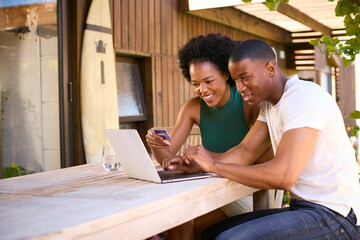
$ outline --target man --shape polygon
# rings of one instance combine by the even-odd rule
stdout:
[[[250,39],[239,44],[230,55],[229,70],[244,100],[252,104],[261,103],[261,110],[257,121],[240,144],[222,154],[214,154],[199,146],[188,148],[184,156],[185,162],[195,161],[204,171],[213,172],[248,186],[263,189],[277,189],[290,190],[292,199],[289,208],[264,210],[240,215],[227,219],[207,229],[203,235],[204,239],[238,239],[360,239],[359,222],[356,217],[360,216],[360,204],[359,181],[354,151],[346,133],[341,113],[336,103],[330,95],[315,83],[299,80],[296,74],[288,78],[278,68],[274,53],[270,46],[261,40]],[[261,163],[253,164],[271,142],[275,158]]]

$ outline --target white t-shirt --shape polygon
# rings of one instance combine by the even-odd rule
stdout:
[[[270,103],[266,101],[261,102],[261,108],[258,120],[262,121],[267,123],[270,135],[272,145],[275,155],[283,133],[291,129],[304,127],[308,127],[320,130],[315,149],[310,159],[298,178],[291,190],[291,197],[301,199],[323,205],[337,212],[346,217],[352,207],[355,212],[360,225],[360,199],[359,180],[354,150],[346,133],[342,115],[334,99],[323,89],[315,83],[299,80],[298,75],[293,75],[287,80],[282,97],[278,103],[274,106]]]

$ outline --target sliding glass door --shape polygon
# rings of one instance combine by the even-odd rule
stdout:
[[[43,171],[61,168],[60,139],[59,90],[57,8],[57,1],[33,0],[8,0],[0,2],[0,73],[2,118],[1,125],[2,138],[1,142],[3,167],[8,167],[14,162],[29,171]]]

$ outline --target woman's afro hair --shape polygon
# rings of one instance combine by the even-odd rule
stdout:
[[[235,41],[226,36],[223,36],[219,33],[211,33],[205,36],[200,35],[189,40],[187,44],[182,47],[179,51],[179,64],[182,71],[183,75],[187,81],[191,81],[189,70],[189,65],[193,63],[211,62],[211,63],[215,64],[220,71],[225,73],[229,73],[228,68],[228,62],[230,54],[236,45],[237,46],[241,41]],[[229,74],[228,84],[231,86],[236,86]]]

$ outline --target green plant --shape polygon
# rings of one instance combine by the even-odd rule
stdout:
[[[7,178],[19,176],[24,175],[35,173],[35,171],[33,171],[27,172],[25,169],[14,162],[11,165],[11,167],[5,167],[3,170],[3,178]]]
[[[345,67],[349,66],[355,59],[356,55],[360,53],[360,0],[338,0],[335,11],[335,15],[339,17],[344,17],[344,25],[346,29],[346,35],[350,37],[350,39],[345,41],[346,42],[341,42],[338,38],[324,35],[319,39],[310,41],[310,44],[317,46],[323,41],[325,47],[324,52],[328,57],[332,54],[337,54],[342,55],[342,60]],[[278,7],[281,1],[282,2],[286,3],[290,0],[266,0],[266,5],[270,11],[275,11]],[[253,0],[241,0],[244,2],[250,3]],[[329,0],[329,2],[333,2],[335,0]]]
[[[356,119],[360,119],[360,111],[356,111],[358,110],[354,111],[345,117],[347,118]],[[356,126],[352,128],[352,131],[351,136],[356,136],[359,130],[360,130],[359,126],[356,125]]]
[[[283,207],[285,205],[290,205],[290,199],[291,201],[290,192],[288,191],[284,191],[283,200],[282,198],[282,203]]]
[[[336,16],[344,17],[344,25],[346,29],[346,35],[352,38],[342,43],[338,38],[324,35],[319,39],[310,41],[311,45],[318,46],[320,42],[323,42],[325,46],[324,52],[328,57],[332,54],[339,54],[343,55],[342,60],[345,67],[349,66],[355,59],[356,55],[360,53],[360,2],[357,0],[339,0],[335,10]],[[328,0],[332,2],[335,0]]]

